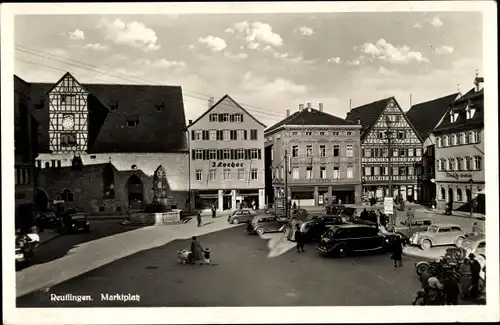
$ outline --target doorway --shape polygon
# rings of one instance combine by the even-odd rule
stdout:
[[[37,211],[42,212],[46,212],[48,208],[48,195],[43,190],[39,189],[35,189],[34,198],[35,208],[36,206]]]
[[[144,188],[143,184],[141,180],[138,176],[134,174],[135,175],[131,175],[127,182],[126,186],[128,195],[128,202],[130,210],[142,210],[144,207]]]

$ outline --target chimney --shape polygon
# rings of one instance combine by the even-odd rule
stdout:
[[[475,91],[477,92],[481,90],[481,86],[480,88],[481,83],[484,83],[484,79],[483,77],[479,77],[478,70],[476,70],[476,76],[474,80],[474,83],[476,87]]]
[[[286,116],[289,117],[290,115],[290,109],[287,109],[286,112]]]
[[[359,117],[357,120],[357,124],[360,125],[361,125],[361,120]]]
[[[352,99],[349,99],[349,110],[353,109],[352,108]]]
[[[312,107],[311,105],[311,102],[308,102],[307,104],[307,108],[310,113]]]
[[[188,125],[191,125],[193,121],[194,120],[188,120]]]
[[[319,103],[319,111],[322,112],[323,112],[323,103]]]
[[[411,109],[412,105],[412,94],[410,94],[409,97],[409,106]]]
[[[299,111],[303,111],[304,109],[304,104],[299,104]]]
[[[214,105],[215,101],[214,97],[210,97],[208,101],[208,108],[210,108]]]

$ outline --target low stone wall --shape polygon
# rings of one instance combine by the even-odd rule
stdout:
[[[172,224],[179,223],[181,219],[181,211],[183,210],[178,209],[174,209],[171,211],[160,213],[134,213],[130,215],[129,220],[129,224],[153,225],[167,225]]]

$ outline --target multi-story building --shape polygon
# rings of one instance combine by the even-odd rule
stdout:
[[[261,208],[265,207],[264,164],[264,130],[265,126],[229,96],[225,95],[215,104],[210,99],[208,110],[194,121],[189,121],[188,130],[190,136],[189,140],[191,156],[190,161],[190,187],[194,194],[197,209],[206,209],[214,205],[220,210],[235,209],[241,206],[250,206],[254,203]]]
[[[431,132],[441,120],[448,110],[450,106],[460,95],[458,92],[450,95],[413,105],[406,114],[407,117],[416,129],[423,140],[423,152],[420,163],[416,169],[417,173],[418,186],[421,190],[419,200],[419,202],[426,203],[430,203],[436,197],[435,174],[435,140],[434,136]]]
[[[44,210],[56,201],[63,201],[91,213],[119,213],[126,210],[142,210],[146,204],[155,201],[167,203],[173,208],[185,208],[188,200],[188,167],[189,159],[185,130],[186,126],[181,86],[124,85],[106,84],[80,84],[70,73],[66,73],[57,83],[29,83],[30,95],[34,116],[40,124],[40,135],[38,139],[39,155],[36,160],[37,178],[37,187],[35,191],[35,200],[39,209]]]
[[[32,116],[30,108],[30,85],[19,78],[15,76],[14,81],[14,97],[15,129],[14,143],[15,145],[15,200],[16,222],[19,226],[25,221],[30,223],[29,219],[34,201],[35,179],[34,167],[37,154],[38,123]]]
[[[374,197],[380,200],[386,196],[398,197],[411,202],[419,199],[419,191],[415,169],[422,156],[422,139],[404,113],[394,97],[381,100],[354,108],[347,114],[347,120],[353,122],[359,121],[363,128],[361,136],[362,154],[362,172],[363,194],[364,199]],[[392,184],[393,193],[388,192]]]
[[[435,177],[438,206],[443,209],[446,203],[451,203],[454,209],[470,211],[472,206],[475,212],[485,213],[484,195],[480,195],[484,190],[485,179],[484,174],[484,90],[479,86],[483,79],[476,76],[476,87],[455,101],[449,109],[442,120],[432,132],[436,139],[436,179]]]
[[[275,197],[283,197],[285,192],[285,173],[287,173],[288,199],[300,206],[314,206],[323,205],[330,202],[353,203],[359,203],[361,199],[360,154],[360,136],[361,126],[324,112],[322,103],[319,104],[319,109],[313,109],[310,102],[305,109],[303,104],[299,105],[299,110],[291,115],[287,109],[287,117],[265,131],[267,160],[272,182],[273,194],[269,199],[272,203]],[[285,150],[288,161],[288,172],[285,168]]]

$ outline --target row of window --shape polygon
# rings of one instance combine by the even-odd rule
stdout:
[[[473,118],[475,114],[476,110],[473,102],[469,101],[468,105],[466,107],[465,112],[465,116],[467,120]],[[456,122],[461,112],[455,110],[451,110],[449,114],[450,116],[450,122],[452,123]]]
[[[334,166],[332,171],[328,172],[327,167],[323,166],[319,166],[319,179],[334,178],[332,179],[344,178],[344,175],[341,176],[339,166]],[[277,168],[275,172],[273,169],[273,179],[284,179],[284,168]],[[300,180],[300,167],[292,167],[292,179],[296,180]],[[306,167],[305,179],[314,179],[313,168],[310,166]],[[353,166],[347,166],[346,171],[345,178],[353,178]]]
[[[236,130],[231,130],[227,129],[223,130],[217,130],[214,129],[210,130],[191,130],[191,139],[194,141],[220,141],[243,140],[248,140],[248,134],[247,130],[240,129]],[[250,140],[258,140],[258,129],[250,129]]]
[[[412,138],[414,134],[413,131],[409,130],[401,130],[395,131],[391,130],[389,133],[386,131],[378,131],[377,134],[378,139],[382,139],[387,138],[393,139],[396,138],[402,140],[409,138]]]
[[[15,167],[15,184],[18,185],[23,185],[30,184],[30,172],[29,168],[23,167]]]
[[[389,176],[392,169],[392,175],[399,176],[414,175],[421,170],[411,166],[399,166],[395,167],[383,166],[365,166],[363,169],[363,176]]]
[[[463,145],[471,144],[475,144],[480,142],[479,131],[470,131],[468,132],[462,132],[457,134],[445,135],[441,137],[436,138],[438,148],[445,147]]]
[[[209,113],[209,118],[210,122],[243,122],[243,114],[238,113],[234,114],[224,113],[211,113],[210,115]]]
[[[354,132],[350,131],[341,132],[339,131],[291,131],[289,135],[294,136],[298,136],[303,134],[306,136],[313,136],[317,135],[322,136],[326,136],[331,135],[336,136],[343,135],[348,136],[352,136]],[[281,137],[281,133],[277,133],[276,135],[276,139],[280,139]],[[267,139],[268,141],[272,141],[272,136],[268,136]]]
[[[453,195],[453,190],[449,193],[447,193],[452,195],[452,199],[456,202],[469,202],[472,198],[472,193],[470,189],[465,189],[466,193],[465,197],[464,197],[462,189],[458,188],[455,193],[455,195]],[[442,187],[441,186],[440,195],[440,199],[442,200],[446,200],[446,190]],[[450,197],[448,197],[448,202],[450,199]]]
[[[437,159],[438,171],[473,171],[482,169],[482,157],[478,156],[472,157],[460,157]]]
[[[234,179],[237,180],[246,180],[248,176],[248,178],[252,180],[259,180],[258,173],[258,169],[252,169],[248,172],[247,170],[243,169],[236,169],[238,170],[230,169],[223,169],[222,174],[222,179],[226,181]],[[210,169],[206,175],[203,169],[196,169],[196,181],[204,181],[205,179],[209,181],[217,181],[217,174],[218,174],[216,169]]]
[[[392,157],[418,157],[422,156],[422,148],[392,148]],[[388,148],[364,148],[363,151],[363,157],[388,157]]]
[[[262,159],[262,153],[261,149],[192,149],[192,159],[195,160],[253,160]]]
[[[327,146],[325,145],[319,145],[318,152],[319,157],[327,157]],[[346,145],[345,148],[345,156],[348,157],[353,157],[353,145]],[[313,155],[313,145],[306,145],[306,157],[312,157]],[[297,145],[293,145],[292,148],[292,157],[299,157],[299,146]],[[336,157],[340,156],[340,145],[334,145],[333,148],[333,156]]]

